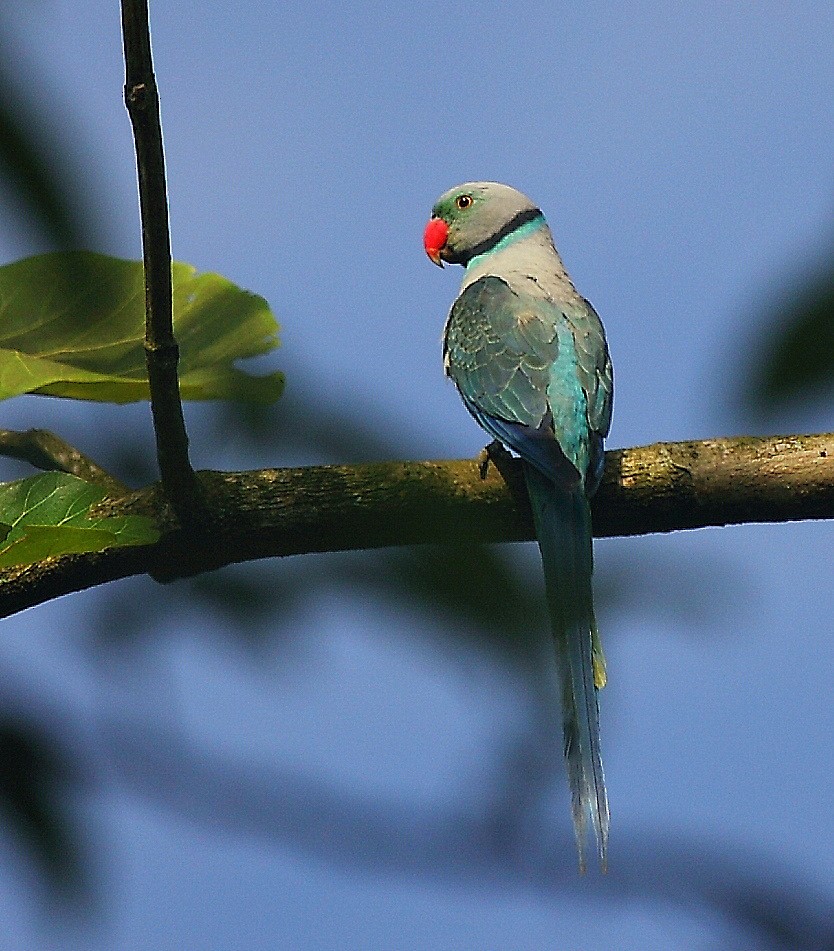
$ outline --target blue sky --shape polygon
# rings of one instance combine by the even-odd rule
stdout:
[[[44,916],[33,876],[12,840],[0,839],[0,909],[8,948],[455,948],[682,949],[748,945],[719,912],[681,907],[626,884],[648,862],[672,892],[693,870],[653,854],[645,842],[677,842],[820,894],[820,907],[834,899],[830,595],[829,524],[737,528],[597,543],[598,579],[619,592],[603,612],[611,681],[601,700],[612,816],[610,880],[576,879],[557,733],[541,723],[525,681],[472,638],[450,646],[435,628],[449,621],[332,585],[280,618],[281,637],[249,656],[206,614],[170,615],[127,659],[89,650],[89,629],[109,594],[90,592],[7,621],[0,654],[9,706],[61,723],[97,779],[77,802],[102,861],[104,917],[96,927]],[[741,411],[740,391],[758,333],[789,285],[811,270],[830,246],[834,125],[834,10],[829,3],[421,4],[399,9],[386,4],[167,4],[151,2],[154,48],[162,102],[175,256],[266,296],[282,323],[283,347],[271,363],[287,370],[287,395],[302,394],[288,425],[304,430],[304,394],[351,409],[413,459],[473,456],[485,441],[442,376],[438,338],[461,275],[433,268],[421,252],[421,230],[437,195],[460,180],[505,180],[531,195],[545,210],[566,265],[605,322],[616,370],[612,447],[762,430]],[[117,3],[46,0],[26,7],[13,25],[20,75],[37,77],[36,96],[87,146],[80,159],[101,191],[102,251],[133,258],[139,254],[132,143],[121,99],[123,74]],[[45,425],[88,447],[129,426],[150,446],[147,407],[99,408],[28,397],[5,405],[3,426]],[[506,750],[526,749],[544,778],[520,821],[516,863],[467,849],[466,829],[495,806],[489,796],[516,786]],[[195,465],[223,469],[321,461],[297,450],[278,458],[218,431],[205,407],[188,407]],[[251,796],[215,787],[198,769],[156,760],[155,732],[172,748],[220,758],[252,781]],[[830,408],[816,404],[783,414],[765,429],[831,430]],[[363,851],[350,829],[374,809],[394,818],[395,836]],[[38,251],[7,205],[0,240],[3,261]],[[130,612],[162,596],[148,579],[123,584]],[[295,566],[272,562],[255,568],[262,584],[293,583]],[[200,783],[229,816],[225,826],[200,821]],[[253,806],[265,776],[279,805]],[[532,546],[515,546],[522,566],[536,559]]]

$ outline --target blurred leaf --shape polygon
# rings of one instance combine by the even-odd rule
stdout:
[[[76,210],[80,203],[74,194],[75,190],[67,179],[66,156],[70,150],[65,143],[49,142],[40,127],[40,115],[13,90],[13,76],[8,70],[0,73],[0,178],[13,194],[20,200],[30,216],[30,222],[50,243],[60,247],[78,247],[85,243],[84,227]],[[0,48],[0,53],[9,53],[5,48]]]
[[[265,577],[266,572],[250,570],[236,566],[227,566],[223,571],[195,576],[187,581],[189,593],[196,603],[211,611],[221,620],[235,625],[244,633],[265,622],[274,630],[290,606],[295,604],[303,594],[287,581],[282,572],[273,570]]]
[[[315,373],[306,367],[298,366],[291,369],[292,386],[279,402],[271,405],[226,402],[218,404],[211,420],[216,439],[239,450],[271,453],[270,464],[274,464],[274,452],[279,449],[284,457],[295,454],[305,464],[333,462],[340,464],[415,457],[415,451],[400,420],[393,420],[387,426],[379,405],[352,397],[350,401],[339,400],[330,392],[324,392],[314,383]]]
[[[758,409],[765,410],[799,398],[834,389],[834,259],[817,273],[802,290],[798,291],[784,313],[764,338],[749,385],[749,401]]]
[[[834,897],[827,883],[822,891],[809,877],[798,874],[799,854],[791,856],[793,867],[746,847],[740,836],[720,852],[707,838],[662,837],[653,829],[636,827],[625,820],[619,832],[616,869],[604,876],[577,877],[573,838],[557,834],[551,816],[552,783],[542,781],[540,764],[521,761],[519,770],[507,774],[505,756],[494,759],[499,772],[485,770],[478,778],[485,788],[486,809],[476,809],[451,795],[444,809],[419,807],[405,799],[370,797],[313,779],[302,770],[279,762],[266,768],[226,755],[199,751],[174,728],[161,727],[157,718],[128,727],[122,722],[109,727],[114,772],[141,798],[194,824],[300,852],[320,862],[332,862],[355,873],[359,869],[381,876],[419,876],[429,883],[455,882],[458,887],[482,887],[487,876],[495,894],[564,896],[616,908],[680,905],[688,914],[713,912],[743,931],[734,947],[764,951],[834,951]],[[542,820],[529,821],[538,804],[548,808]],[[511,799],[504,798],[508,782]],[[672,940],[662,947],[678,947]]]
[[[82,399],[122,403],[148,398],[144,348],[144,280],[142,264],[86,252],[43,254],[0,268],[0,307],[4,316],[0,340],[0,399],[29,392]],[[267,353],[278,345],[276,321],[264,299],[244,291],[215,273],[197,274],[192,265],[173,264],[175,330],[180,348],[180,390],[184,399],[235,399],[270,402],[280,397],[284,377],[278,372],[255,378],[233,366],[237,360]]]
[[[105,490],[64,473],[50,472],[16,482],[0,485],[0,520],[12,526],[0,546],[0,568],[33,563],[48,557],[62,554],[95,551],[117,546],[153,544],[160,534],[151,520],[140,516],[95,518],[90,516],[90,508],[105,498]]]
[[[85,884],[79,846],[65,810],[67,772],[66,765],[52,744],[30,726],[12,722],[0,722],[0,809],[22,837],[49,882],[59,891],[77,891]]]
[[[528,572],[519,572],[513,562],[497,546],[459,545],[451,543],[443,546],[416,546],[395,549],[354,562],[345,568],[343,574],[352,589],[362,584],[379,596],[407,602],[417,608],[439,615],[447,625],[449,633],[457,636],[468,631],[491,647],[500,649],[517,660],[534,658],[548,624],[545,609],[543,581]]]
[[[333,583],[332,570],[328,570],[327,563],[337,556],[315,555],[303,558],[269,560],[226,566],[220,570],[160,586],[143,575],[127,579],[118,585],[108,586],[97,599],[90,615],[88,629],[95,636],[90,643],[94,649],[126,646],[168,637],[172,620],[179,629],[192,624],[208,636],[235,642],[235,646],[249,652],[282,641],[286,647],[304,624],[301,619],[315,609],[328,585]],[[136,603],[143,603],[142,611],[136,611]]]

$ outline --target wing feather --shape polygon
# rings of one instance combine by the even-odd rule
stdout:
[[[445,365],[471,412],[485,429],[552,477],[564,481],[565,468],[558,457],[564,456],[583,477],[588,474],[588,490],[594,489],[600,473],[602,439],[608,432],[611,412],[612,372],[602,324],[590,304],[580,298],[562,305],[521,292],[497,276],[485,276],[465,288],[452,307],[444,334]],[[548,438],[557,445],[545,449]]]

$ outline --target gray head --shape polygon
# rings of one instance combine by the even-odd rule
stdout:
[[[526,223],[542,217],[542,213],[532,201],[519,191],[504,184],[492,182],[470,182],[452,188],[441,196],[432,208],[432,218],[425,230],[424,245],[427,253],[434,262],[442,266],[443,262],[465,264],[474,257],[491,249],[503,238]]]

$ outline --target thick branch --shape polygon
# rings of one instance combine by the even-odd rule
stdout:
[[[478,460],[430,462],[404,462],[266,470],[238,473],[201,472],[198,476],[221,541],[210,548],[179,528],[159,485],[108,503],[109,514],[147,513],[163,527],[163,539],[153,547],[111,549],[93,554],[59,556],[38,564],[0,572],[0,617],[64,594],[134,574],[148,573],[167,579],[211,570],[226,564],[273,556],[448,541],[501,542],[533,539],[532,524],[520,470],[513,460],[502,462],[482,479]],[[732,524],[834,518],[834,434],[804,436],[723,439],[655,445],[606,453],[605,476],[592,508],[596,536],[623,536]]]
[[[146,325],[145,346],[151,405],[162,482],[183,525],[195,526],[203,523],[198,484],[189,460],[188,442],[179,390],[177,370],[180,353],[173,333],[171,256],[164,158],[157,86],[153,71],[148,16],[148,0],[121,0],[126,78],[124,95],[134,134],[139,188],[146,297]]]

